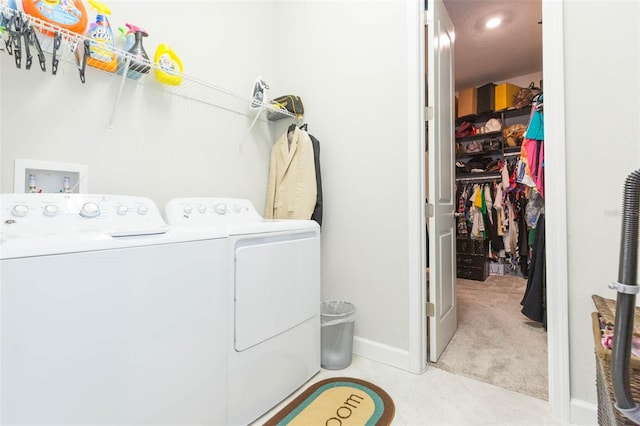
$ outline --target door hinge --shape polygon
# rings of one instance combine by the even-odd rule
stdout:
[[[427,218],[432,217],[434,217],[434,205],[429,203],[427,203],[426,206],[426,214]]]
[[[433,303],[427,302],[426,307],[426,316],[429,317],[434,317],[435,315],[435,306]]]
[[[433,107],[428,107],[430,106],[426,107],[425,108],[424,112],[425,116],[425,121],[428,121],[433,119]]]

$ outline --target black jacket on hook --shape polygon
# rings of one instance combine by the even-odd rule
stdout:
[[[322,185],[321,181],[320,160],[320,149],[319,140],[315,137],[309,133],[310,140],[311,138],[314,154],[314,158],[317,189],[316,204],[310,220],[314,220],[320,225],[322,225],[323,212],[322,201]]]

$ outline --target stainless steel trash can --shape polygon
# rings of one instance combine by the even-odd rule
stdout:
[[[343,369],[349,366],[352,360],[354,327],[356,307],[351,303],[340,301],[323,301],[321,304],[321,366],[326,369],[333,370]]]

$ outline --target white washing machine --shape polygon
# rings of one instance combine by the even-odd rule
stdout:
[[[302,385],[320,370],[320,233],[318,223],[308,220],[265,220],[259,215],[250,201],[242,199],[210,198],[183,198],[171,200],[166,207],[165,212],[169,225],[198,229],[219,229],[228,234],[230,309],[228,416],[230,424],[248,424],[275,406]]]
[[[227,239],[213,230],[195,233],[185,229],[169,229],[152,200],[139,197],[106,195],[52,194],[3,194],[0,199],[1,339],[1,424],[92,425],[114,425],[225,424],[227,408],[228,264],[223,261],[228,252]]]

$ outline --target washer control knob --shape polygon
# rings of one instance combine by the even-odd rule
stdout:
[[[80,212],[79,211],[80,216],[87,218],[94,218],[100,215],[100,209],[99,207],[96,203],[92,202],[87,202],[81,207]]]
[[[125,205],[121,204],[117,206],[116,211],[118,215],[126,215],[128,212],[128,207]]]
[[[26,205],[20,204],[16,204],[18,205],[13,206],[11,211],[14,216],[19,217],[24,217],[28,214],[29,210],[29,209]]]
[[[227,209],[226,205],[222,203],[219,203],[214,206],[214,210],[217,214],[221,215],[225,215],[227,211]]]
[[[185,205],[183,209],[184,213],[189,214],[190,214],[194,211],[193,210],[192,206],[188,205]]]
[[[59,212],[59,208],[55,205],[46,205],[43,210],[43,214],[46,216],[52,217],[57,215]]]
[[[140,215],[146,215],[148,212],[148,206],[145,204],[139,204],[137,208],[137,213]]]
[[[208,208],[204,205],[200,205],[198,208],[199,213],[203,214],[206,213],[207,209]]]
[[[241,206],[239,204],[235,204],[234,206],[234,210],[236,213],[240,213],[241,211]]]

